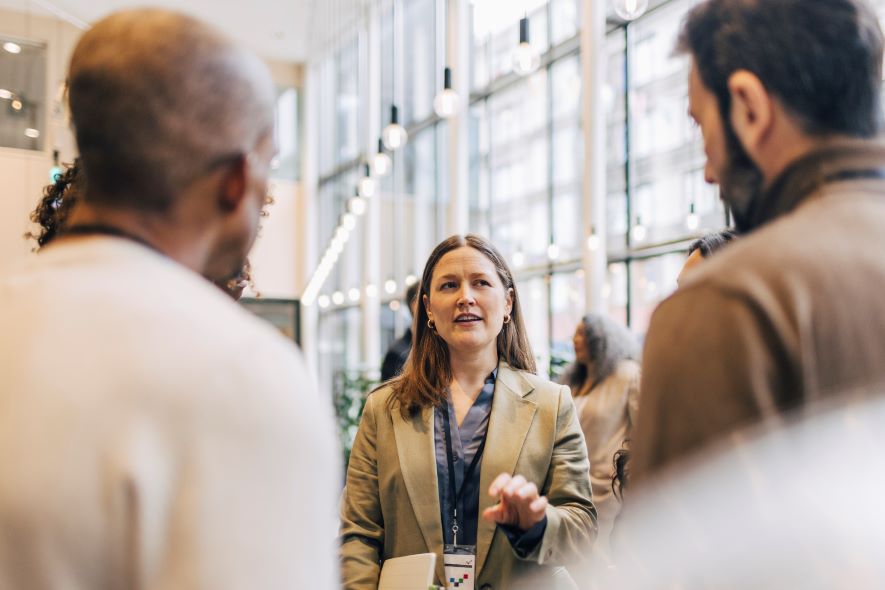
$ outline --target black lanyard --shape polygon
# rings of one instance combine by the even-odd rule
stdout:
[[[117,227],[100,223],[91,223],[89,224],[79,224],[64,229],[60,232],[60,236],[85,235],[104,235],[122,238],[138,243],[152,250],[159,252],[157,248],[142,238]]]
[[[449,404],[446,400],[444,417],[445,425],[445,437],[449,477],[449,482],[452,504],[452,522],[453,544],[457,545],[457,534],[459,530],[458,521],[458,508],[466,485],[473,473],[482,456],[486,442],[488,432],[487,427],[480,444],[464,475],[461,485],[456,492],[455,485],[454,457],[452,449]]]

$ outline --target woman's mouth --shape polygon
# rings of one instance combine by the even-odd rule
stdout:
[[[472,314],[464,314],[459,316],[455,319],[455,323],[462,324],[472,324],[478,322],[482,320],[479,316]]]

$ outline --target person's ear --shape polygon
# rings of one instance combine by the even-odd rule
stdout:
[[[220,207],[223,211],[228,212],[236,210],[246,197],[248,190],[248,182],[249,164],[248,159],[244,154],[234,159],[225,169],[221,179],[221,183],[218,201]]]
[[[513,288],[508,288],[506,295],[506,307],[507,315],[511,314],[513,306],[513,295],[514,291]]]
[[[433,320],[432,313],[430,309],[429,301],[429,297],[425,294],[423,295],[422,296],[422,302],[425,308],[425,311],[427,315],[429,320]]]
[[[756,75],[746,70],[736,70],[729,78],[727,84],[731,99],[731,108],[730,117],[733,130],[749,155],[757,154],[760,147],[767,138],[774,122],[775,108],[774,99]]]

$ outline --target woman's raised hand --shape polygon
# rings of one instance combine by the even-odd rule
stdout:
[[[488,492],[491,496],[499,498],[499,503],[483,511],[483,518],[496,524],[517,526],[521,531],[525,532],[544,518],[548,501],[546,497],[540,496],[537,486],[533,483],[528,481],[521,475],[512,476],[506,473],[501,473],[491,485]]]

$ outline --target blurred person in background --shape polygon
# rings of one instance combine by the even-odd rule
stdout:
[[[638,415],[640,386],[639,344],[628,330],[607,316],[599,313],[590,313],[584,317],[577,327],[573,339],[576,360],[566,371],[561,380],[574,392],[575,407],[587,447],[594,504],[598,512],[599,530],[595,547],[604,556],[609,555],[609,539],[615,518],[620,510],[620,503],[612,491],[613,461],[616,453],[631,436]]]
[[[691,9],[679,35],[678,49],[690,56],[689,112],[700,128],[706,153],[706,180],[719,184],[722,198],[730,208],[741,239],[686,276],[679,289],[657,307],[650,323],[643,358],[643,407],[634,441],[633,475],[636,485],[680,457],[696,452],[746,425],[857,387],[885,391],[885,228],[885,146],[880,142],[883,38],[876,12],[863,0],[806,1],[708,0]]]
[[[485,238],[471,235],[450,237],[437,246],[428,259],[420,285],[414,346],[402,375],[369,394],[350,458],[341,513],[341,562],[345,590],[375,590],[378,585],[380,569],[386,559],[428,552],[437,554],[435,584],[443,584],[457,572],[467,572],[475,590],[526,588],[574,588],[573,582],[561,566],[583,558],[596,530],[596,512],[592,502],[586,449],[568,387],[551,383],[536,375],[534,357],[526,335],[518,291],[504,258]],[[469,571],[448,565],[460,559],[473,563]]]
[[[411,322],[413,322],[416,315],[417,296],[420,285],[416,282],[409,286],[406,292],[405,302],[410,312],[410,324],[403,335],[393,343],[384,358],[381,370],[381,378],[382,382],[392,379],[401,373],[412,346],[413,334]]]
[[[705,235],[689,244],[688,255],[677,279],[677,286],[685,280],[685,275],[689,273],[704,261],[720,250],[736,238],[737,234],[731,229],[727,229]],[[615,453],[613,461],[613,477],[611,488],[616,497],[622,500],[625,492],[629,485],[630,469],[629,465],[630,457],[629,441],[625,440],[624,446]]]
[[[69,214],[80,200],[82,192],[86,189],[86,179],[78,159],[75,159],[73,163],[65,167],[64,171],[57,175],[52,183],[44,187],[43,195],[30,216],[31,221],[41,227],[38,233],[28,232],[24,236],[37,242],[36,251],[47,245],[57,237],[64,234]],[[247,258],[241,268],[230,276],[211,281],[235,300],[239,301],[247,287],[256,290],[252,279],[250,262]],[[272,198],[267,197],[267,205],[272,204]],[[262,209],[262,215],[266,215],[266,209]]]
[[[726,229],[719,232],[711,233],[705,235],[691,243],[688,250],[688,256],[677,278],[677,285],[681,285],[684,280],[685,275],[697,266],[704,260],[710,257],[736,238],[736,233],[730,229]]]

